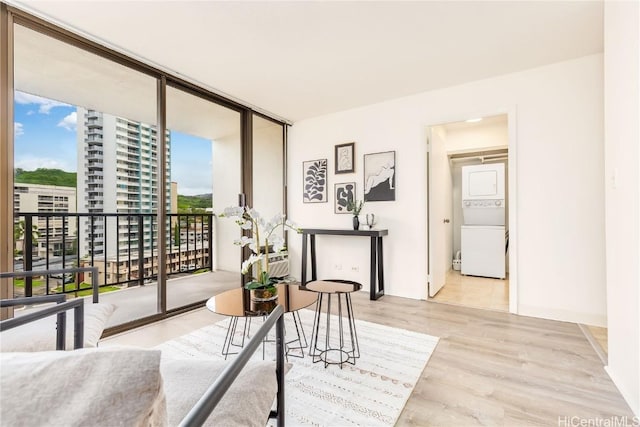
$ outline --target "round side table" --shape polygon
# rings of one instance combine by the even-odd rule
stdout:
[[[266,317],[277,304],[282,305],[286,314],[291,312],[296,330],[296,335],[294,339],[286,342],[287,350],[286,356],[300,357],[304,357],[304,349],[307,345],[307,341],[298,311],[316,302],[317,294],[308,291],[297,283],[286,284],[282,283],[277,285],[278,291],[278,299],[265,304],[251,301],[250,291],[243,288],[237,288],[226,291],[209,299],[205,305],[211,312],[232,317],[231,318],[221,353],[226,357],[237,352],[230,351],[232,347],[243,348],[245,339],[250,333],[250,322],[252,317]],[[245,318],[244,327],[240,336],[240,342],[235,342],[239,318]],[[302,356],[290,352],[291,350],[298,350]]]
[[[318,300],[316,308],[309,352],[313,362],[323,362],[325,367],[331,364],[337,364],[342,369],[344,363],[355,365],[356,359],[360,357],[359,347],[350,294],[361,289],[362,285],[354,281],[332,279],[308,282],[304,287],[308,290],[318,293]],[[332,299],[337,305],[337,317],[334,313],[332,320]],[[337,329],[337,334],[332,335],[332,329]],[[343,315],[343,307],[346,312],[346,319]],[[344,324],[347,323],[348,333]]]

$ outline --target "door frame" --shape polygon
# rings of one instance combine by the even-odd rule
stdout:
[[[424,131],[427,156],[426,167],[427,204],[425,216],[426,230],[427,235],[425,240],[427,259],[425,276],[427,280],[426,293],[428,300],[432,260],[432,255],[430,251],[431,240],[430,227],[430,200],[433,189],[433,181],[430,175],[430,160],[431,128],[437,126],[449,123],[465,121],[471,117],[485,117],[499,115],[507,115],[508,137],[508,174],[507,178],[509,191],[508,195],[509,205],[508,213],[509,217],[509,312],[517,315],[519,310],[518,297],[518,203],[517,166],[517,109],[514,105],[507,108],[488,111],[476,111],[471,113],[451,115],[425,125]]]

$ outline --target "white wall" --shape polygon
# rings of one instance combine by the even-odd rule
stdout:
[[[604,57],[605,87],[605,171],[604,178],[606,197],[606,243],[608,326],[608,372],[637,416],[640,415],[640,265],[640,174],[639,122],[640,112],[640,7],[638,2],[605,2],[605,53]]]
[[[447,129],[447,151],[456,151],[477,149],[478,150],[493,147],[508,147],[508,129],[506,120],[503,122],[493,122],[485,124],[480,123],[475,126],[456,129]]]
[[[604,254],[603,159],[603,87],[602,55],[598,54],[530,70],[402,98],[360,108],[297,122],[290,131],[288,176],[290,217],[305,227],[348,227],[351,218],[333,214],[333,204],[302,204],[301,164],[306,159],[329,158],[329,171],[333,170],[333,146],[344,141],[356,141],[357,166],[355,175],[337,177],[329,172],[329,185],[352,178],[357,180],[360,198],[362,186],[362,154],[397,149],[396,202],[369,202],[362,211],[379,214],[379,228],[389,228],[389,236],[385,238],[386,294],[425,299],[426,253],[425,237],[426,209],[426,126],[517,110],[517,141],[510,142],[511,150],[517,142],[517,191],[519,236],[518,310],[521,314],[600,325],[606,323]],[[326,238],[318,237],[319,276],[353,278],[367,284],[369,242],[363,238]],[[300,239],[291,243],[293,274],[299,271]],[[343,264],[343,271],[333,269],[338,262]],[[358,268],[358,272],[344,270],[345,266]]]
[[[283,212],[284,206],[283,202],[284,194],[282,190],[284,173],[283,144],[283,131],[282,126],[254,116],[253,149],[253,200],[252,207],[259,211],[267,221],[275,215]]]
[[[212,155],[213,191],[212,195],[214,213],[219,214],[227,207],[238,206],[238,195],[241,191],[241,147],[239,134],[225,138],[212,141]],[[217,269],[235,272],[240,272],[241,248],[233,244],[234,240],[240,238],[240,229],[233,219],[215,217],[216,225],[214,237]]]

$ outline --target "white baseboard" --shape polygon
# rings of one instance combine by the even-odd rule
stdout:
[[[627,388],[623,386],[623,382],[618,380],[618,377],[609,366],[604,366],[605,370],[633,412],[636,418],[640,421],[640,401],[633,402],[631,398],[631,394]]]

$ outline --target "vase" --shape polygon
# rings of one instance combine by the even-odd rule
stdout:
[[[254,289],[250,291],[251,305],[251,311],[258,314],[267,315],[276,307],[278,298],[277,287],[273,286],[272,287],[259,289]]]
[[[272,286],[265,288],[260,288],[251,290],[251,299],[257,302],[272,301],[277,299],[278,297],[277,287]]]
[[[359,221],[359,217],[356,215],[354,215],[353,218],[353,229],[355,230],[359,230],[360,223]]]

